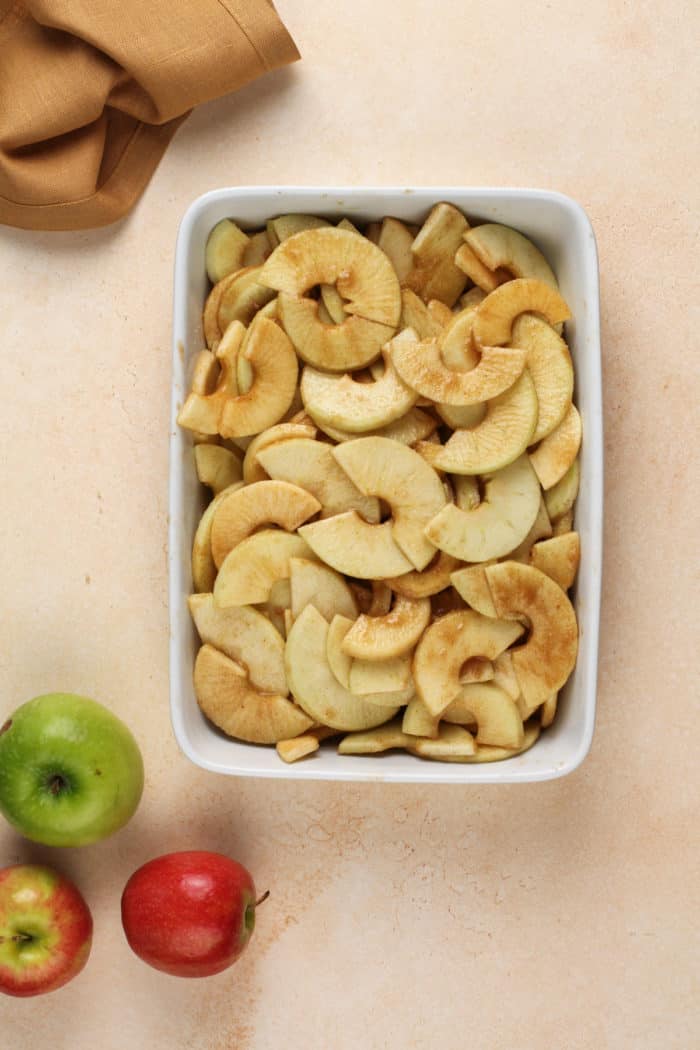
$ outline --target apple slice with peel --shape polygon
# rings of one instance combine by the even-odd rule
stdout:
[[[384,660],[353,660],[350,671],[349,680],[350,691],[355,695],[379,694],[392,696],[407,689],[411,682],[411,654],[404,655]],[[390,706],[392,700],[388,699],[386,706]],[[409,695],[413,695],[412,687]]]
[[[357,696],[341,686],[329,666],[327,656],[327,640],[329,625],[313,605],[307,605],[293,624],[286,643],[285,662],[288,685],[297,702],[306,712],[315,721],[333,728],[348,731],[372,728],[388,720],[396,714],[397,708],[378,707]]]
[[[433,469],[412,449],[390,439],[375,436],[361,438],[336,446],[332,451],[334,458],[356,487],[365,495],[375,496],[387,502],[392,513],[392,533],[395,541],[417,571],[423,569],[431,560],[434,554],[434,547],[425,537],[423,529],[445,504],[446,498],[442,483]]]
[[[354,620],[338,614],[332,618],[329,627],[326,646],[326,656],[330,667],[337,681],[346,689],[350,690],[350,671],[352,664],[352,658],[343,651],[342,644],[345,637],[353,625]]]
[[[226,331],[218,346],[216,357],[217,364],[220,366],[215,388],[211,392],[200,393],[192,389],[177,417],[178,424],[185,428],[207,434],[220,434],[220,422],[226,403],[238,394],[236,371],[236,357],[245,336],[245,327],[238,322],[234,322]]]
[[[540,720],[541,728],[546,728],[550,726],[556,717],[558,698],[558,693],[554,692],[542,704]]]
[[[414,407],[396,420],[386,426],[365,432],[364,436],[382,436],[412,446],[415,442],[428,438],[436,429],[438,424],[434,417],[418,408]],[[356,439],[358,435],[332,426],[325,423],[319,426],[328,436],[338,443]]]
[[[395,328],[399,320],[401,305],[400,286],[394,270],[384,252],[367,240],[347,230],[335,228],[324,228],[300,232],[290,237],[277,247],[264,265],[259,279],[270,288],[299,297],[314,286],[320,284],[335,284],[339,293],[346,299],[345,312]]]
[[[205,254],[206,269],[210,281],[215,284],[229,274],[238,270],[244,266],[243,260],[246,247],[249,242],[249,238],[231,219],[223,219],[213,227],[207,239]]]
[[[445,446],[432,445],[426,442],[418,442],[417,451],[434,467],[451,473],[472,475],[489,473],[506,467],[520,457],[530,443],[537,422],[538,404],[534,385],[527,368],[510,388],[488,402],[484,419],[471,429],[459,429],[450,437]]]
[[[524,737],[523,723],[516,703],[505,691],[491,683],[464,685],[459,695],[446,709],[441,716],[445,722],[470,725],[476,722],[477,728],[476,742],[513,749],[520,747]]]
[[[195,466],[199,481],[212,489],[214,496],[234,483],[242,480],[242,467],[240,459],[231,451],[219,445],[207,444],[197,444],[194,449]]]
[[[273,744],[280,740],[299,735],[312,727],[314,721],[291,701],[280,695],[259,691],[254,688],[244,668],[211,645],[204,644],[197,654],[194,670],[194,690],[199,707],[209,720],[229,736],[251,743]]]
[[[391,521],[380,524],[370,524],[360,517],[354,510],[299,527],[299,534],[320,559],[341,573],[361,579],[383,579],[410,571],[412,566],[395,541]]]
[[[538,569],[515,562],[508,561],[486,567],[485,571],[498,617],[526,616],[532,626],[527,643],[512,652],[512,663],[526,704],[531,710],[564,685],[575,665],[578,645],[578,630],[575,613],[570,601],[560,586]]]
[[[404,711],[402,722],[402,729],[404,733],[414,737],[421,737],[436,738],[439,732],[440,722],[440,715],[432,715],[420,697],[414,696],[409,702]]]
[[[342,576],[326,565],[304,558],[291,557],[290,562],[291,618],[296,619],[308,604],[312,604],[329,623],[337,614],[354,620],[358,613],[356,601],[350,588]]]
[[[474,754],[470,756],[458,757],[443,756],[442,760],[449,762],[459,762],[471,764],[485,763],[510,759],[527,751],[536,741],[540,734],[540,727],[536,719],[525,724],[522,744],[516,749],[505,748],[491,745],[477,745]]]
[[[386,582],[396,593],[408,598],[418,599],[433,596],[446,588],[450,583],[450,574],[456,570],[460,564],[459,560],[439,550],[429,565],[420,572],[412,571],[399,576],[386,578]]]
[[[464,234],[464,240],[484,265],[492,272],[502,267],[518,278],[534,278],[558,290],[558,283],[546,259],[531,241],[518,231],[504,225],[493,223],[487,223],[472,228]]]
[[[238,605],[258,604],[268,600],[272,586],[277,580],[289,578],[290,570],[289,559],[295,557],[313,559],[313,553],[301,536],[274,529],[267,529],[256,533],[239,543],[227,556],[221,566],[213,590],[216,604],[222,608]]]
[[[478,346],[497,346],[509,343],[514,321],[521,313],[540,313],[552,326],[571,318],[569,307],[556,289],[540,280],[529,278],[518,278],[501,285],[493,291],[479,304],[472,331]]]
[[[247,485],[227,495],[218,506],[215,512],[211,532],[211,547],[215,564],[219,567],[233,548],[263,525],[275,524],[291,532],[321,509],[320,503],[306,490],[287,482],[269,480]]]
[[[213,588],[217,573],[217,567],[212,556],[211,543],[211,530],[215,513],[222,500],[229,494],[241,488],[243,482],[236,482],[217,494],[207,507],[201,517],[194,535],[191,559],[192,577],[194,590],[198,592],[210,592]]]
[[[544,573],[555,581],[565,592],[572,586],[577,574],[580,558],[580,541],[578,532],[569,532],[534,544],[530,553],[530,564]]]
[[[252,685],[261,692],[275,693],[285,697],[288,693],[284,665],[284,641],[281,635],[262,613],[248,606],[233,607],[226,609],[217,608],[212,594],[191,594],[188,600],[189,609],[202,642],[210,644],[230,658],[246,667]]]
[[[327,443],[306,438],[298,438],[274,444],[259,451],[257,455],[262,468],[272,478],[299,486],[313,495],[321,504],[321,517],[325,518],[350,510],[355,510],[369,523],[378,523],[380,519],[379,501],[376,497],[363,494],[352,481],[334,458],[332,447]]]
[[[383,427],[397,420],[412,408],[419,395],[404,383],[393,366],[391,354],[396,345],[414,338],[411,331],[400,335],[384,348],[383,355],[386,367],[380,380],[368,383],[359,382],[347,374],[338,375],[321,372],[307,365],[303,370],[301,384],[301,394],[305,408],[315,421],[356,433]]]
[[[310,755],[319,749],[321,741],[330,737],[337,735],[337,731],[328,727],[317,727],[309,730],[301,735],[291,739],[277,742],[276,747],[277,754],[287,763],[292,763]]]
[[[525,350],[527,355],[527,368],[534,382],[539,407],[537,425],[531,439],[532,443],[538,442],[554,430],[565,416],[572,397],[574,382],[573,366],[568,346],[552,327],[534,314],[523,314],[514,321],[512,332],[512,344]]]
[[[297,357],[287,336],[277,324],[265,317],[255,318],[251,327],[243,354],[253,368],[254,378],[252,386],[247,393],[228,398],[224,403],[219,423],[219,432],[226,438],[242,437],[255,434],[280,421],[292,404],[296,390],[298,371]]]
[[[463,292],[466,282],[466,276],[455,264],[455,254],[462,241],[462,235],[468,228],[467,221],[458,209],[450,204],[443,202],[434,206],[415,238],[411,247],[413,265],[406,279],[407,286],[427,301],[437,298],[451,308]]]
[[[420,757],[446,761],[463,760],[474,755],[476,751],[476,743],[473,736],[463,726],[446,724],[441,724],[436,739],[426,739],[409,736],[410,743],[406,744],[406,749]]]
[[[319,314],[319,302],[312,299],[279,293],[277,310],[280,321],[300,357],[308,364],[327,371],[344,372],[365,367],[380,355],[382,347],[394,335],[395,327],[368,320],[359,316],[347,316],[339,323],[324,323]]]
[[[469,565],[450,574],[452,585],[472,609],[484,616],[496,618],[496,611],[485,574],[485,567],[481,565]]]
[[[363,615],[359,616],[346,632],[342,645],[343,652],[356,659],[373,660],[385,660],[403,655],[413,649],[429,622],[431,613],[429,598],[413,599],[398,595],[392,609],[383,616]]]
[[[493,271],[486,266],[468,243],[462,243],[456,251],[454,260],[457,267],[483,292],[490,293],[501,284],[508,280],[510,275],[503,271]]]
[[[458,371],[448,368],[442,359],[437,339],[421,342],[407,335],[412,330],[407,330],[392,341],[392,359],[395,369],[406,384],[421,395],[441,404],[454,405],[469,405],[488,400],[508,389],[522,373],[525,365],[526,353],[518,348],[483,346],[478,365],[469,371]]]
[[[580,477],[580,461],[577,457],[564,475],[558,482],[545,492],[544,497],[550,520],[556,522],[572,509],[579,489]]]
[[[436,621],[425,631],[415,651],[413,669],[416,691],[433,715],[440,715],[461,692],[460,672],[466,661],[475,656],[483,656],[492,661],[513,643],[523,632],[522,624],[509,620],[500,620],[484,617],[470,609],[447,614]]]
[[[243,462],[243,480],[249,485],[269,478],[270,476],[259,462],[257,454],[270,446],[296,438],[303,438],[314,439],[317,434],[317,430],[312,424],[296,423],[290,421],[273,425],[260,433],[252,440],[246,451]],[[282,480],[289,481],[289,478],[276,478]]]
[[[540,490],[538,481],[527,456],[523,455],[513,463],[496,473],[486,477],[482,502],[472,511],[464,511],[452,504],[447,504],[426,528],[426,535],[436,546],[464,562],[479,562],[504,556],[520,544],[528,533],[537,516],[540,504]]]
[[[221,332],[225,332],[229,324],[236,320],[246,325],[250,324],[258,311],[275,297],[275,292],[260,281],[262,267],[247,267],[236,272],[223,288],[219,301],[217,319]]]
[[[402,730],[400,721],[394,721],[367,731],[351,733],[343,738],[338,745],[338,753],[350,755],[364,755],[382,753],[389,750],[405,748],[408,740],[410,740]]]
[[[403,222],[391,217],[385,217],[382,223],[377,245],[388,257],[395,271],[400,283],[404,283],[413,267],[413,258],[411,249],[414,241],[414,235]]]
[[[530,454],[530,459],[543,489],[549,490],[564,477],[578,455],[582,438],[582,431],[580,415],[574,405],[570,404],[567,413],[557,427],[539,443],[538,447]]]

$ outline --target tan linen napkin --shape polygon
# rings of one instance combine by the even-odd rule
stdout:
[[[260,75],[300,58],[295,45],[269,0],[13,0],[0,0],[0,222],[29,229],[62,230],[102,226],[123,216],[145,188],[173,134],[194,106],[239,88]]]

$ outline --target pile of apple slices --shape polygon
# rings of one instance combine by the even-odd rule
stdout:
[[[197,477],[214,492],[195,532],[190,611],[202,642],[193,670],[196,698],[206,717],[232,738],[275,746],[285,762],[313,753],[325,738],[341,735],[340,754],[369,754],[399,748],[428,759],[476,763],[507,758],[528,749],[555,717],[558,693],[574,669],[579,628],[567,592],[574,582],[581,553],[572,515],[579,482],[580,417],[572,401],[575,373],[562,329],[570,314],[551,268],[538,249],[518,231],[493,223],[471,227],[457,208],[441,202],[418,230],[389,217],[360,231],[346,219],[335,226],[316,216],[288,215],[270,220],[266,229],[247,234],[228,218],[214,227],[207,244],[206,265],[213,285],[202,314],[206,348],[195,357],[191,388],[178,419],[193,435]]]

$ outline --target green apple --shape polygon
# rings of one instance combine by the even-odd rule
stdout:
[[[80,846],[103,839],[123,826],[136,811],[143,789],[143,762],[137,743],[125,724],[98,702],[72,694],[55,693],[38,697],[20,706],[0,728],[0,811],[19,832],[29,839],[51,846]]]

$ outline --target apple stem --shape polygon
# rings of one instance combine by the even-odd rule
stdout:
[[[31,941],[33,939],[31,935],[23,933],[17,933],[10,939],[15,943],[23,943]]]
[[[257,907],[268,899],[270,895],[270,891],[266,890],[255,902],[255,907]]]
[[[56,774],[51,779],[48,786],[51,793],[55,796],[57,796],[65,786],[65,781],[60,775]]]

